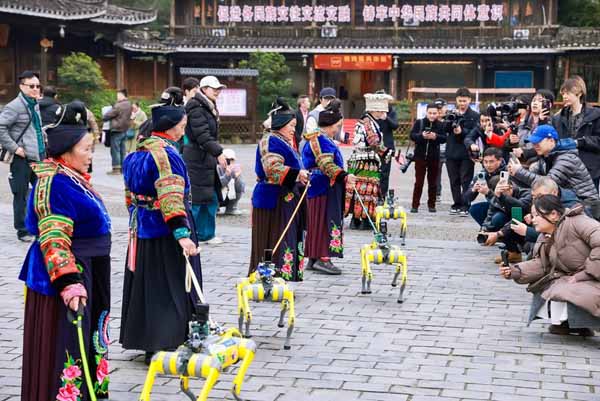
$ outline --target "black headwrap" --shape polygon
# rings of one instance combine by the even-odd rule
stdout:
[[[152,109],[152,114],[153,130],[156,132],[164,132],[172,128],[178,124],[185,116],[185,110],[183,107],[175,106],[157,106]]]
[[[296,119],[294,109],[293,111],[283,97],[278,97],[272,105],[272,110],[268,113],[271,117],[271,130],[278,130],[282,128],[288,124],[291,120]]]
[[[318,122],[319,127],[324,127],[331,126],[335,124],[343,118],[342,114],[340,110],[341,104],[337,99],[333,99],[329,104],[324,110],[319,113],[319,117]]]
[[[46,132],[48,141],[47,152],[49,157],[58,157],[72,149],[87,133],[87,111],[83,102],[79,101],[74,101],[65,105],[61,105],[57,112],[59,116],[58,122],[47,128]]]

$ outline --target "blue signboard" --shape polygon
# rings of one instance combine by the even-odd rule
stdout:
[[[495,88],[529,88],[533,87],[533,71],[495,71]]]

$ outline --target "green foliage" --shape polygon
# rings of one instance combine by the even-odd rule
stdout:
[[[242,60],[239,64],[239,68],[251,68],[259,70],[258,83],[258,97],[257,112],[260,117],[265,116],[269,110],[272,103],[277,96],[289,97],[292,84],[292,80],[284,77],[289,75],[290,70],[286,63],[285,57],[282,54],[270,52],[256,52],[250,54],[249,60]]]
[[[83,53],[77,52],[63,58],[62,63],[58,68],[58,76],[60,85],[63,87],[63,98],[67,100],[78,98],[88,103],[93,93],[101,90],[106,86],[106,82],[103,77],[100,67],[91,57]]]
[[[558,24],[576,27],[596,27],[600,26],[600,0],[559,0]]]

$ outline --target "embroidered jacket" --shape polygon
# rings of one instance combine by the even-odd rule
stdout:
[[[386,149],[383,143],[383,135],[377,122],[368,112],[361,119],[356,122],[353,143],[357,147],[369,147],[383,153]]]
[[[271,209],[275,208],[281,192],[285,188],[291,190],[294,186],[299,172],[302,167],[302,163],[298,154],[286,141],[274,133],[269,133],[262,137],[257,147],[256,154],[255,171],[258,182],[254,190],[252,199],[253,207],[258,208]]]
[[[73,172],[68,175],[69,171],[55,161],[48,160],[31,165],[37,179],[29,198],[25,224],[31,234],[38,237],[32,245],[25,260],[20,276],[21,280],[25,281],[28,288],[45,295],[53,295],[65,285],[81,281],[79,266],[71,248],[73,240],[80,238],[92,238],[110,235],[111,225],[110,218],[101,198],[84,178]]]
[[[123,163],[123,173],[125,184],[126,203],[130,213],[130,227],[135,233],[138,238],[146,239],[163,237],[172,234],[177,238],[189,236],[189,226],[185,204],[189,198],[190,185],[185,163],[174,146],[168,140],[157,136],[161,134],[154,134],[138,144],[137,151],[127,156]]]
[[[311,171],[310,182],[310,186],[308,192],[308,198],[313,198],[325,194],[328,188],[332,186],[337,182],[342,182],[347,174],[343,168],[344,163],[342,154],[334,141],[319,132],[311,132],[304,135],[307,142],[302,151],[302,161],[305,168]]]

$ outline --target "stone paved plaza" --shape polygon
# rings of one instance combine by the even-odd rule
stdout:
[[[253,304],[254,320],[252,328],[258,350],[242,392],[242,397],[249,400],[280,401],[332,401],[336,400],[413,401],[487,400],[516,401],[600,400],[600,340],[596,338],[559,337],[546,333],[546,324],[536,323],[526,327],[530,296],[524,288],[501,278],[493,260],[497,250],[482,248],[473,240],[478,227],[470,218],[448,216],[449,191],[446,185],[442,204],[435,215],[428,213],[423,205],[419,214],[409,216],[409,238],[405,247],[409,263],[409,277],[405,304],[396,304],[397,290],[391,287],[392,269],[388,266],[376,266],[372,295],[360,295],[359,247],[370,239],[366,232],[347,231],[342,276],[326,276],[308,271],[304,282],[292,284],[296,291],[297,324],[290,351],[282,350],[285,329],[276,328],[279,308],[276,304]],[[0,173],[0,278],[0,401],[19,400],[23,314],[23,286],[16,278],[28,246],[17,242],[12,225],[11,199],[6,180],[7,168],[2,164]],[[127,222],[120,178],[107,176],[109,157],[106,148],[98,146],[96,150],[94,182],[104,196],[113,216],[112,293],[111,401],[138,400],[146,372],[140,352],[124,351],[118,343]],[[248,196],[241,206],[247,213],[240,217],[218,217],[218,233],[225,241],[224,245],[202,248],[202,257],[206,296],[215,320],[231,326],[237,325],[235,282],[246,273],[250,249],[249,206]],[[156,381],[152,399],[175,401],[188,399],[179,391],[178,378],[162,378]],[[414,172],[410,170],[405,176],[394,170],[392,184],[405,206],[409,206]],[[233,146],[245,169],[244,175],[249,188],[253,183],[254,146]],[[235,368],[223,375],[211,395],[210,400],[234,399],[229,392]],[[398,225],[392,222],[389,231],[398,233]],[[198,393],[200,382],[192,381],[193,389]]]

